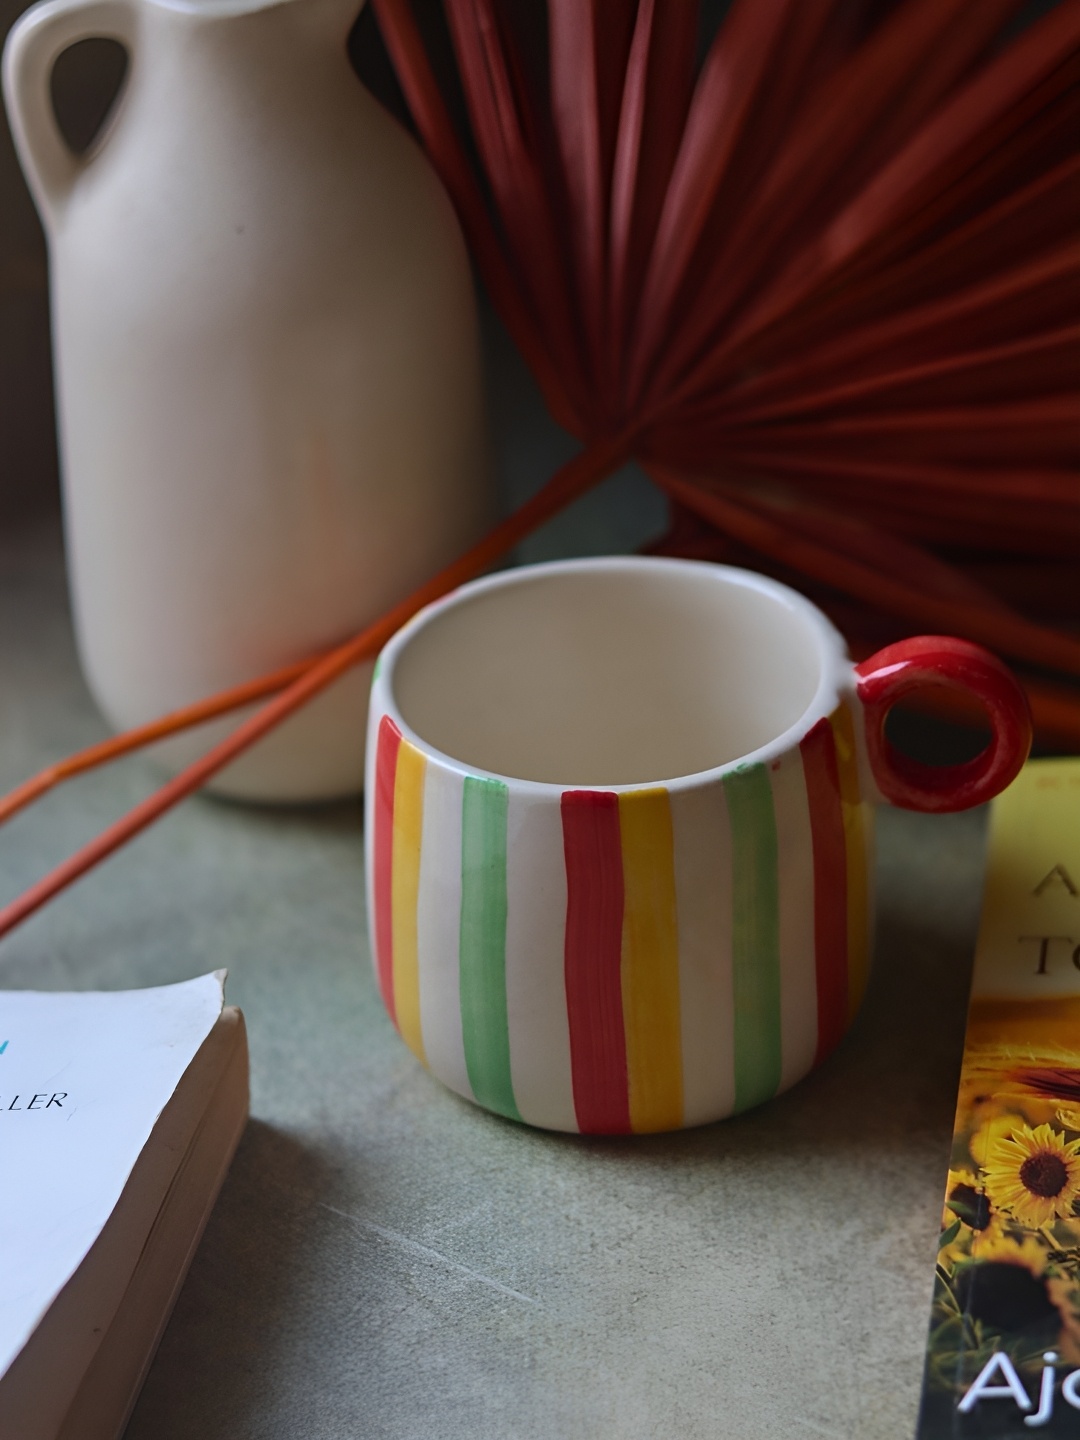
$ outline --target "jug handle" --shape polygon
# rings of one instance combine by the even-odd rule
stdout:
[[[60,210],[86,161],[72,152],[60,133],[50,95],[50,77],[55,60],[71,45],[86,38],[111,38],[126,46],[131,61],[138,20],[135,0],[46,0],[27,11],[11,29],[3,54],[3,89],[9,120],[18,155],[40,213],[47,222]]]

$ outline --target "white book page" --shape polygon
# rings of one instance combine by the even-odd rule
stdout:
[[[0,992],[0,1375],[8,1369],[57,1295],[81,1263],[114,1208],[160,1114],[222,1011],[224,971],[174,985],[133,991],[73,993]]]

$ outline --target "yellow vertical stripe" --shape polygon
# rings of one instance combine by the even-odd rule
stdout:
[[[847,876],[848,992],[848,1018],[850,1023],[859,1007],[865,990],[869,965],[869,884],[864,817],[859,788],[858,763],[853,717],[848,706],[843,703],[830,717],[837,752],[845,844]]]
[[[392,956],[393,990],[397,1023],[402,1037],[422,1062],[426,1064],[421,1025],[417,931],[417,906],[419,890],[424,785],[426,760],[418,750],[403,739],[398,756],[394,792],[391,903],[393,934]]]
[[[631,1124],[635,1132],[659,1131],[682,1126],[683,1106],[678,937],[673,828],[668,793],[663,787],[619,794],[619,815],[624,885],[624,908],[621,973]]]

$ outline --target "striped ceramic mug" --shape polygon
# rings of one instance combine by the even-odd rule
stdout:
[[[837,1045],[860,1005],[870,956],[872,806],[883,798],[916,809],[958,810],[1003,789],[1026,758],[1031,728],[1023,693],[1002,665],[979,647],[937,636],[905,641],[854,667],[830,622],[801,595],[762,576],[717,565],[634,557],[567,562],[517,569],[465,586],[415,616],[386,646],[375,669],[367,757],[368,904],[376,975],[389,1014],[415,1055],[450,1089],[500,1114],[545,1128],[596,1133],[658,1132],[711,1121],[758,1104],[797,1081]],[[983,755],[965,765],[931,770],[893,753],[883,731],[886,710],[905,689],[930,683],[975,691],[990,716],[993,738]]]

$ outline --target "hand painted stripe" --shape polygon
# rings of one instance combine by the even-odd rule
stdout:
[[[417,918],[417,937],[422,1035],[429,1068],[440,1081],[470,1100],[474,1099],[466,1064],[462,1031],[459,972],[459,946],[461,903],[461,829],[463,778],[459,772],[432,762],[426,772],[423,809],[423,832]]]
[[[622,946],[622,988],[631,1124],[636,1133],[675,1129],[683,1124],[682,1062],[679,990],[679,935],[677,915],[672,817],[667,788],[657,787],[619,794],[619,816],[624,885],[624,908]]]
[[[861,1004],[868,978],[870,934],[869,880],[864,818],[859,787],[858,765],[853,718],[849,706],[842,704],[830,717],[836,745],[848,874],[848,1021],[853,1020]]]
[[[733,959],[735,1031],[735,1109],[740,1112],[771,1097],[779,1086],[782,1064],[780,986],[778,845],[771,789],[767,769],[760,763],[729,773],[723,782],[728,804],[732,835]]]
[[[564,856],[567,881],[567,908],[564,958],[574,1100],[578,1126],[583,1133],[631,1133],[621,973],[624,890],[617,795],[611,792],[565,791],[561,801]]]
[[[379,724],[376,757],[374,819],[373,903],[375,908],[374,927],[376,946],[376,970],[383,1001],[392,1020],[397,1024],[393,986],[392,871],[394,815],[394,792],[401,733],[389,716],[383,716]]]
[[[578,1129],[574,1105],[565,979],[566,874],[560,808],[548,802],[538,803],[520,791],[511,791],[508,814],[506,981],[513,1090],[520,1114],[526,1123],[572,1132]]]
[[[422,753],[403,739],[399,744],[394,791],[391,889],[393,922],[392,969],[396,1020],[402,1037],[422,1062],[426,1064],[421,1025],[419,985],[417,918],[422,832],[423,798],[426,761]]]
[[[814,866],[814,935],[818,1025],[815,1065],[837,1046],[846,1029],[848,1012],[847,909],[847,856],[840,796],[840,784],[833,730],[828,720],[822,719],[809,731],[800,744],[809,804]]]
[[[728,815],[722,784],[675,790],[670,795],[674,835],[680,971],[679,975],[683,1071],[684,1125],[696,1125],[730,1114],[734,1105],[734,1033],[732,999],[733,987],[731,941],[732,905]]]
[[[507,1117],[520,1120],[511,1078],[506,979],[507,890],[507,840],[508,786],[496,780],[468,777],[464,780],[461,828],[460,1003],[465,1058],[473,1093],[479,1103]]]
[[[814,894],[813,847],[804,771],[800,753],[793,749],[769,766],[777,830],[779,871],[781,875],[779,924],[781,983],[782,1089],[788,1088],[812,1069],[817,1046],[817,990],[814,945]]]

